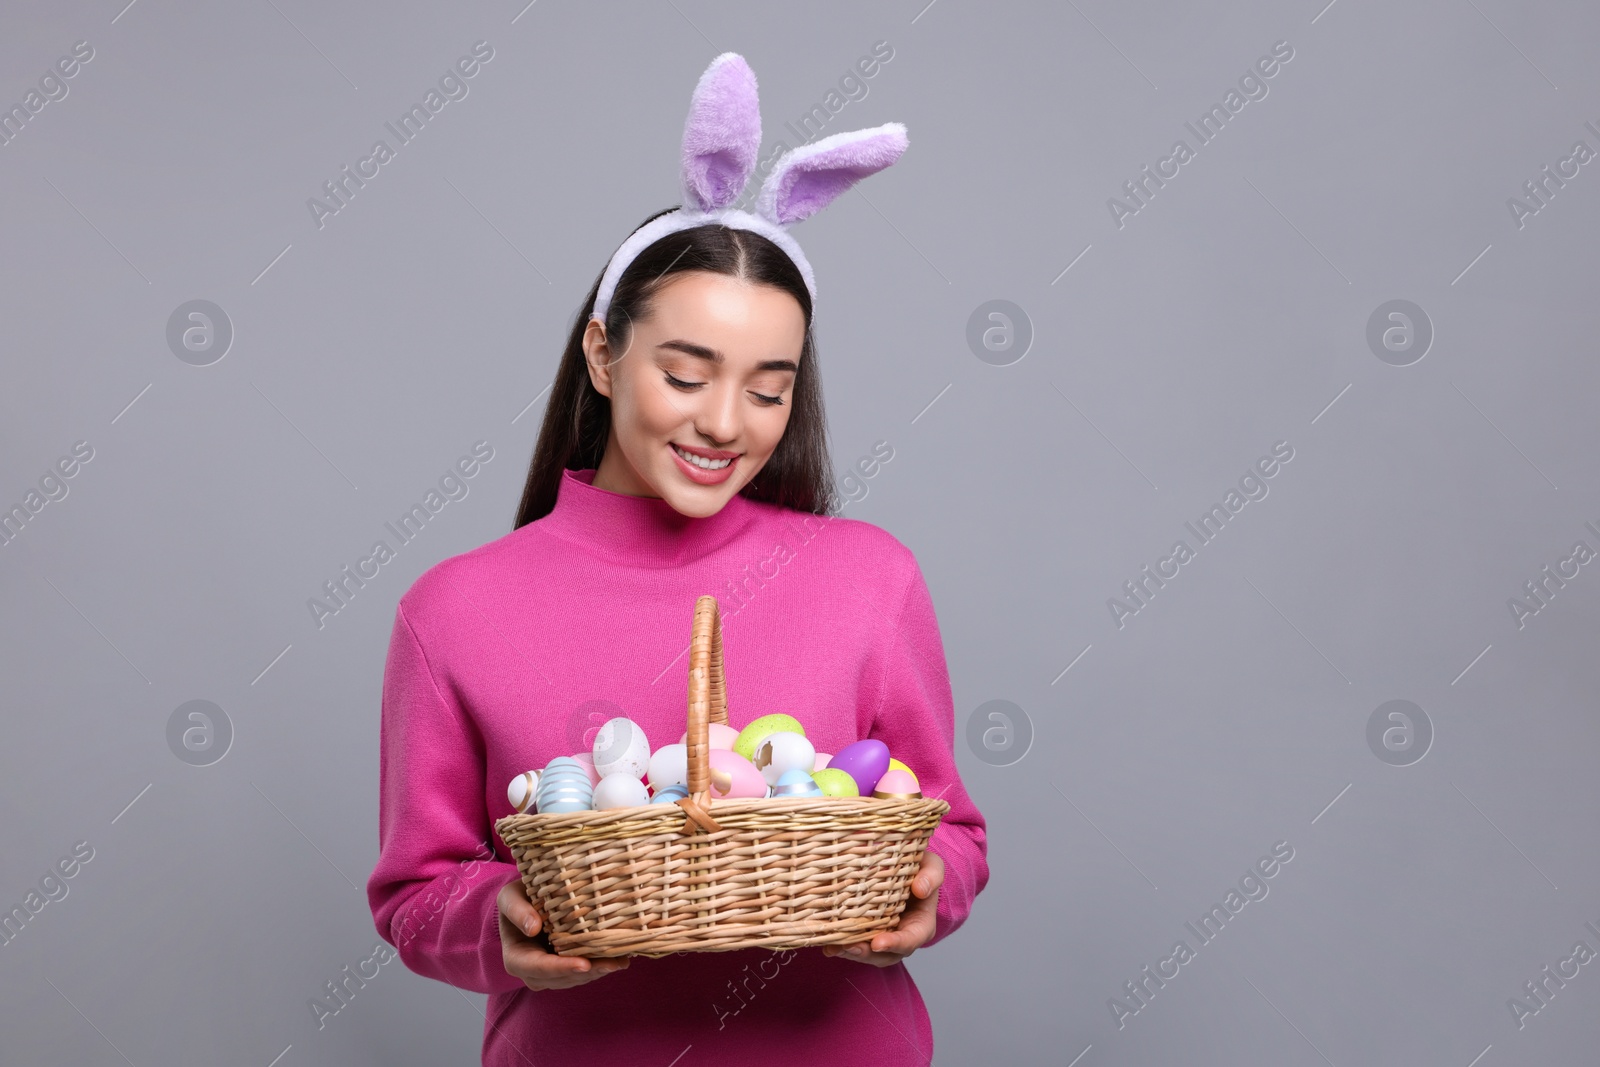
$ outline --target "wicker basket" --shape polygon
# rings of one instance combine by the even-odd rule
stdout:
[[[582,957],[663,956],[682,951],[726,951],[749,948],[783,949],[859,941],[897,925],[929,839],[950,805],[939,799],[883,800],[870,798],[714,799],[710,793],[708,723],[728,724],[718,601],[709,595],[697,598],[690,653],[688,697],[688,798],[676,802],[601,811],[509,815],[497,821],[496,830],[513,854],[530,897],[545,916],[545,929],[556,954]]]

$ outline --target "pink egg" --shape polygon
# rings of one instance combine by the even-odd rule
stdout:
[[[819,752],[816,755],[813,771],[827,768],[832,757],[831,754]]]
[[[919,785],[913,776],[907,772],[896,768],[891,768],[883,773],[876,784],[872,795],[876,796],[897,794],[912,795],[920,795]]]
[[[710,793],[714,799],[763,798],[767,795],[767,783],[761,772],[747,759],[728,749],[712,748],[707,757],[711,774]]]
[[[592,753],[577,753],[571,757],[582,766],[589,776],[591,787],[597,785],[601,777],[596,769]]]
[[[722,749],[731,751],[739,732],[726,725],[718,723],[708,723],[708,735],[709,747],[714,750]],[[680,738],[680,743],[686,744],[688,740],[687,730]]]

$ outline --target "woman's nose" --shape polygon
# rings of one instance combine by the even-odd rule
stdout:
[[[704,436],[722,445],[732,442],[740,435],[739,391],[730,384],[719,383],[717,387],[709,391],[705,404],[695,421],[697,430]]]

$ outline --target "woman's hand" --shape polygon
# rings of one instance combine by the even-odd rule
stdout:
[[[882,967],[892,966],[911,954],[931,937],[935,930],[935,914],[939,889],[944,879],[944,861],[928,849],[923,856],[920,868],[912,882],[912,897],[902,914],[897,929],[876,933],[870,940],[841,945],[828,945],[822,949],[826,956],[841,955],[845,958]]]
[[[504,964],[508,973],[521,979],[529,989],[537,990],[570,988],[592,982],[598,978],[629,966],[629,958],[589,960],[581,957],[562,957],[549,952],[547,939],[538,939],[543,923],[543,917],[527,896],[525,887],[520,877],[502,887],[497,898]]]

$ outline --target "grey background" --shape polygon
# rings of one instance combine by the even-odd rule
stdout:
[[[484,1002],[390,965],[319,1032],[307,1001],[378,942],[361,888],[376,856],[378,694],[394,601],[424,568],[508,532],[565,329],[608,254],[646,214],[677,203],[677,145],[693,81],[718,51],[739,50],[758,73],[769,146],[881,39],[895,54],[823,132],[905,121],[912,145],[902,162],[796,229],[820,276],[818,339],[838,470],[886,439],[896,454],[844,513],[886,527],[915,551],[931,586],[950,660],[963,779],[989,820],[992,880],[962,932],[911,960],[946,1063],[1538,1064],[1585,1059],[1600,1036],[1600,966],[1590,964],[1519,1030],[1506,1001],[1600,926],[1594,567],[1586,567],[1520,629],[1506,603],[1597,524],[1593,272],[1600,164],[1590,164],[1519,230],[1505,202],[1600,122],[1592,7],[1492,0],[1078,4],[809,4],[800,10],[703,3],[195,4],[9,3],[0,35],[0,99],[9,107],[79,39],[96,55],[0,154],[3,244],[0,499],[9,508],[79,439],[96,454],[0,555],[0,647],[5,648],[0,902],[9,909],[79,840],[95,855],[0,954],[0,1030],[8,1064],[342,1064],[475,1062]],[[480,38],[496,51],[469,87],[320,231],[304,204]],[[496,458],[320,632],[304,604],[480,438]],[[1281,439],[1295,458],[1122,629],[1105,605]],[[1295,58],[1121,229],[1106,204],[1280,39]],[[1121,1029],[1108,1005],[1279,840],[1295,859]],[[1418,303],[1436,332],[1425,359],[1395,368],[1367,348],[1367,317],[1392,298]],[[194,298],[222,306],[236,333],[225,359],[196,368],[167,349],[167,317]],[[1368,717],[1393,698],[1424,708],[1436,736],[1421,762],[1393,767],[1367,747]],[[168,750],[168,717],[197,698],[224,708],[235,734],[225,759],[195,768]],[[1035,335],[1024,359],[994,367],[967,347],[968,316],[995,298],[1022,307]],[[967,747],[967,716],[995,698],[1023,708],[1034,738],[1020,762]]]

